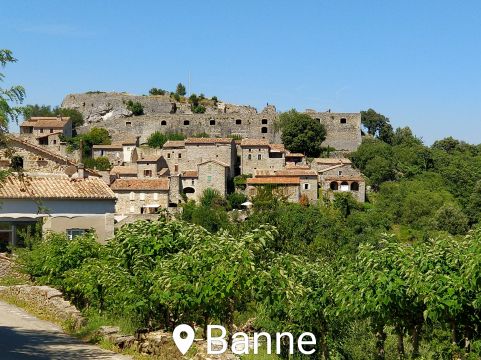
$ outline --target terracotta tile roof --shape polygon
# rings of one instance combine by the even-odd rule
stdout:
[[[42,136],[38,136],[35,138],[39,139],[47,137],[54,135],[63,134],[63,131],[54,131],[54,132],[41,135]]]
[[[275,176],[276,174],[277,173],[273,170],[256,170],[255,173],[255,177],[264,177]]]
[[[156,162],[163,156],[159,154],[160,155],[154,155],[144,156],[137,159],[138,164],[139,163],[148,162]]]
[[[124,190],[130,191],[135,190],[162,190],[164,191],[169,190],[169,178],[158,178],[156,179],[116,179],[111,185],[111,189],[115,191]]]
[[[321,179],[324,181],[360,181],[362,182],[366,180],[361,176],[359,175],[344,175],[338,176],[333,175],[329,176],[326,176]]]
[[[349,159],[345,158],[317,158],[313,160],[316,161],[314,162],[321,164],[330,164],[328,165],[337,164],[351,164],[351,162]]]
[[[269,146],[269,141],[266,139],[242,139],[241,143],[241,147],[262,146]]]
[[[168,140],[163,146],[163,148],[184,148],[185,146],[185,141],[180,141]]]
[[[269,144],[270,150],[272,152],[284,152],[286,151],[284,145],[282,144]]]
[[[188,170],[190,171],[185,171],[182,173],[182,177],[191,178],[197,178],[198,176],[198,172],[196,171]]]
[[[249,178],[246,180],[248,185],[265,185],[269,184],[288,185],[299,185],[301,180],[297,177],[286,177],[274,176],[272,177],[265,177]]]
[[[317,176],[317,172],[315,170],[309,169],[294,169],[290,168],[288,169],[280,170],[276,171],[276,175],[281,176]]]
[[[33,177],[27,176],[22,179],[16,176],[10,176],[0,185],[0,199],[57,199],[115,199],[115,195],[104,181],[98,178],[76,179],[71,179],[67,176],[45,177]]]
[[[217,160],[208,160],[198,164],[198,166],[209,163],[210,162],[218,164],[224,167],[228,167],[230,166],[225,163],[221,162]]]
[[[15,142],[21,144],[26,147],[34,150],[41,153],[45,156],[53,158],[59,163],[62,163],[75,166],[79,164],[66,157],[61,155],[46,148],[42,146],[33,144],[26,140],[11,135],[7,135],[8,141]],[[85,171],[90,175],[101,177],[99,173],[93,169],[85,168]]]
[[[70,119],[69,117],[33,117],[23,122],[22,121],[21,127],[30,127],[30,126],[38,128],[62,128],[67,124]]]
[[[293,153],[289,152],[284,156],[289,157],[304,157],[304,154],[300,153]]]
[[[137,167],[135,166],[115,166],[110,170],[110,174],[114,175],[118,174],[119,175],[128,175],[137,174]]]
[[[185,140],[185,144],[221,144],[219,143],[226,144],[230,144],[234,141],[233,140],[232,138],[188,138]]]
[[[100,149],[117,150],[122,150],[122,144],[115,143],[113,144],[103,144],[93,145],[92,148],[95,149]]]

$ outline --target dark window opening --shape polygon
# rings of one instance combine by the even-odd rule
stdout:
[[[338,190],[338,183],[336,182],[331,182],[330,185],[330,189],[333,190]]]
[[[351,185],[351,190],[354,191],[359,191],[359,184],[357,182],[353,182]]]
[[[165,120],[162,120],[161,122],[161,126],[166,126],[167,124]]]
[[[341,124],[346,124],[347,123],[347,119],[345,118],[341,118],[340,121]]]
[[[268,122],[268,120],[266,119],[262,119],[262,124],[267,124]]]
[[[124,124],[127,126],[131,126],[133,124],[129,121],[128,121]]]
[[[262,127],[261,129],[261,133],[267,133],[268,132],[268,128],[266,127]]]
[[[215,120],[210,120],[210,125],[215,125]]]
[[[242,120],[241,119],[237,119],[236,121],[236,125],[241,125],[242,124]]]
[[[184,120],[183,124],[186,125],[190,125],[190,121],[188,120]]]

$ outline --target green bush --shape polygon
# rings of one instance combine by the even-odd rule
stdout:
[[[100,156],[102,157],[92,158],[88,158],[84,159],[84,163],[86,167],[94,169],[101,171],[107,171],[111,169],[112,167],[108,158],[106,157]]]
[[[144,110],[142,104],[139,102],[133,102],[132,100],[128,100],[126,104],[128,110],[132,112],[134,116],[139,116],[144,114]]]
[[[166,90],[160,89],[153,87],[155,88],[150,89],[149,92],[150,95],[164,95],[166,94]]]

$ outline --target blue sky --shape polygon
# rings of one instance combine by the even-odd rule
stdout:
[[[58,105],[67,93],[82,92],[91,90],[120,91],[142,94],[152,87],[174,89],[179,81],[187,84],[190,72],[192,92],[214,95],[228,102],[252,105],[260,109],[268,102],[281,110],[310,108],[343,112],[356,112],[371,107],[389,117],[394,126],[410,126],[427,144],[449,135],[473,143],[481,143],[481,38],[481,2],[477,0],[451,1],[442,0],[364,1],[347,0],[287,1],[282,0],[202,1],[85,1],[16,1],[2,1],[0,13],[0,48],[12,49],[19,62],[6,68],[7,83],[17,83],[26,86],[28,103]]]

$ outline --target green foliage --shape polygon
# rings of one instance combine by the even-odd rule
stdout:
[[[184,85],[182,83],[178,83],[176,89],[175,94],[179,96],[185,96],[186,94],[186,89]]]
[[[78,135],[72,138],[66,138],[64,139],[68,144],[71,149],[80,149],[80,145],[82,142],[83,150],[83,155],[84,160],[91,158],[92,154],[92,149],[93,145],[106,145],[111,144],[111,138],[109,133],[107,129],[103,128],[98,128],[94,127],[88,132],[84,134]]]
[[[84,165],[89,168],[94,168],[101,171],[105,171],[110,170],[112,166],[111,165],[109,159],[106,157],[100,156],[102,157],[92,158],[88,158],[84,159]]]
[[[317,121],[306,114],[299,113],[293,109],[279,115],[278,122],[279,126],[282,131],[282,141],[286,148],[292,152],[298,153],[302,153],[309,157],[318,157],[321,151],[321,145],[326,137],[326,131],[324,126]]]
[[[390,129],[392,133],[392,128],[389,123],[389,119],[383,115],[378,113],[374,110],[370,108],[366,111],[361,111],[361,122],[363,126],[367,129],[368,133],[373,136],[384,137],[384,139],[389,138],[391,134],[385,134],[390,131],[387,129]]]
[[[154,148],[162,148],[165,143],[170,140],[175,140],[177,141],[186,139],[184,135],[179,133],[162,133],[159,131],[155,131],[157,132],[152,133],[147,140],[147,143],[149,147]]]
[[[25,89],[21,86],[17,85],[9,88],[0,88],[0,133],[5,131],[10,121],[17,121],[18,118],[22,113],[24,109],[16,105],[22,103],[25,97]],[[11,51],[6,49],[0,49],[0,67],[3,68],[8,64],[18,62]],[[5,75],[0,72],[0,82],[3,82]]]
[[[459,207],[449,204],[445,204],[435,213],[434,218],[435,225],[438,230],[445,231],[453,235],[466,234],[469,228],[468,223],[468,218],[462,211]]]
[[[53,117],[57,116],[70,117],[74,129],[84,124],[83,116],[78,110],[74,109],[56,107],[52,108],[48,105],[40,105],[37,104],[33,105],[27,105],[24,107],[23,114],[25,118],[36,117]]]
[[[203,206],[209,207],[218,206],[224,206],[225,204],[225,200],[221,194],[216,190],[211,188],[206,188],[203,192],[199,200],[200,204]]]
[[[191,105],[191,109],[193,113],[205,113],[206,109],[203,105],[199,103],[202,100],[206,98],[203,96],[198,97],[196,94],[192,94],[189,98],[188,100]]]
[[[245,194],[239,192],[230,193],[227,197],[228,208],[233,209],[242,209],[241,203],[242,204],[248,200],[246,195]]]
[[[200,105],[194,106],[192,106],[191,109],[193,113],[195,113],[200,114],[205,113],[206,109],[206,107],[202,105],[198,104]]]
[[[155,88],[155,87],[149,90],[149,92],[150,95],[164,95],[166,94],[166,90],[161,89],[159,88]]]
[[[142,104],[139,102],[133,102],[132,100],[128,100],[126,103],[126,106],[129,111],[131,111],[134,116],[139,116],[144,114],[144,110]]]

